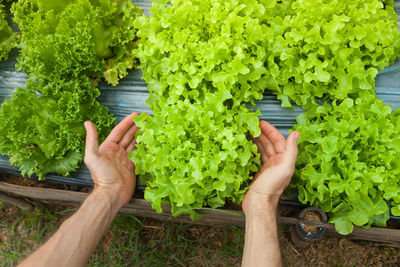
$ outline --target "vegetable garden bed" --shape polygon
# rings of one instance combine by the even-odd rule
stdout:
[[[245,223],[245,218],[242,212],[235,210],[220,209],[218,210],[202,210],[198,211],[204,216],[200,219],[192,222],[188,214],[175,217],[171,216],[170,206],[163,204],[163,213],[159,214],[151,207],[151,204],[142,199],[133,198],[120,212],[138,216],[176,222],[191,223],[204,225],[224,227],[225,226],[234,225],[240,227],[244,227]],[[65,205],[79,206],[88,195],[87,193],[64,190],[23,186],[0,181],[0,192],[4,192],[20,198],[27,198]],[[400,230],[396,229],[388,229],[372,227],[368,230],[361,227],[355,227],[354,232],[346,237],[358,240],[374,241],[392,245],[400,245]],[[299,220],[293,217],[279,216],[278,221],[280,224],[293,225],[300,223],[312,225],[325,228],[325,234],[331,236],[341,236],[336,232],[333,224],[327,223],[320,223],[304,220]],[[7,201],[7,199],[0,199],[0,200]],[[15,199],[21,202],[21,199]]]
[[[108,107],[111,113],[115,114],[118,120],[134,111],[152,113],[145,102],[149,95],[146,84],[141,78],[142,72],[139,70],[131,72],[117,87],[112,87],[103,82],[100,85],[101,95],[98,102]],[[260,118],[268,121],[275,126],[287,137],[288,132],[296,122],[296,117],[302,113],[302,109],[296,106],[292,111],[281,106],[281,102],[269,92],[265,92],[264,98],[256,102],[256,106],[261,112]],[[393,109],[400,108],[400,62],[398,59],[395,64],[380,72],[376,79],[376,95],[387,104],[392,105]],[[0,104],[19,87],[25,87],[26,76],[22,73],[15,71],[16,51],[13,51],[8,60],[0,63]],[[37,192],[33,189],[26,190],[2,184],[4,191],[19,194],[23,196],[48,200],[67,200],[53,194],[59,194],[75,203],[79,203],[85,195],[72,192],[64,193],[52,191],[48,189],[41,189]],[[46,175],[46,181],[57,183],[75,185],[92,185],[91,177],[87,169],[83,165],[79,171],[74,173],[69,178],[55,175]],[[201,211],[206,214],[201,220],[193,223],[201,223],[216,224],[229,222],[238,225],[243,225],[244,217],[236,215],[230,216],[223,212],[209,211]],[[150,204],[137,200],[132,200],[141,209],[128,206],[125,211],[138,215],[166,219],[170,219],[170,209],[166,206],[163,214],[158,214],[150,208]],[[394,234],[385,233],[385,229],[375,230],[365,230],[358,227],[353,234],[359,234],[368,240],[389,242],[391,237],[399,237]],[[10,165],[8,157],[0,156],[0,172],[19,175],[18,169]],[[151,5],[151,1],[134,1],[148,13],[148,9]],[[299,222],[295,219],[282,217],[280,222],[293,223]],[[186,216],[180,216],[175,219],[184,221],[189,218]],[[327,230],[332,230],[332,224],[323,224]],[[399,14],[399,1],[396,1],[396,10]],[[382,239],[377,238],[378,233],[382,234]],[[297,205],[300,203],[295,201],[289,203]],[[23,195],[23,191],[32,195]],[[393,215],[391,219],[399,219]]]

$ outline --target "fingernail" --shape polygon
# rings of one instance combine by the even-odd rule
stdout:
[[[85,129],[87,130],[88,128],[88,121],[85,121],[84,124]]]

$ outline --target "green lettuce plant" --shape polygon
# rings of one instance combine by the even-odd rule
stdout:
[[[249,143],[243,137],[249,129],[253,135],[259,131],[255,122],[247,125],[237,121],[239,128],[232,128],[233,118],[246,117],[255,121],[257,117],[242,107],[243,102],[252,102],[262,98],[264,90],[269,89],[281,100],[284,107],[292,107],[292,102],[312,112],[318,106],[316,99],[330,100],[352,98],[373,94],[374,79],[378,71],[391,64],[399,53],[399,35],[394,5],[380,0],[332,0],[245,1],[197,0],[163,0],[153,2],[150,17],[141,16],[136,21],[137,34],[141,41],[136,51],[150,94],[147,104],[153,111],[153,118],[145,114],[134,119],[141,128],[138,137],[137,151],[132,153],[131,158],[137,166],[136,172],[146,176],[147,189],[144,197],[153,203],[153,207],[160,212],[162,203],[171,203],[173,215],[189,212],[194,219],[197,215],[194,210],[204,205],[218,207],[224,204],[224,199],[239,200],[238,191],[241,197],[259,162],[248,163],[244,179],[225,195],[215,188],[226,176],[220,173],[210,171],[203,162],[219,157],[225,150],[214,138],[221,131],[240,137],[242,147]],[[236,162],[249,152],[240,149],[230,153],[238,158],[223,157],[220,167],[233,166],[230,176],[235,177],[243,170]],[[218,124],[218,132],[209,129]]]
[[[315,99],[322,98],[326,100],[343,99],[347,97],[357,97],[360,91],[374,91],[374,79],[378,71],[390,65],[399,54],[400,38],[394,5],[382,0],[287,0],[283,1],[273,0],[262,1],[252,0],[245,1],[197,0],[154,1],[151,11],[153,15],[149,17],[141,16],[135,23],[142,42],[138,49],[142,69],[151,93],[148,103],[155,109],[160,102],[174,103],[182,97],[196,100],[205,84],[224,90],[229,90],[236,100],[252,102],[256,99],[261,99],[265,89],[271,90],[282,102],[282,106],[289,107],[294,103],[306,109],[316,106]]]
[[[8,59],[8,55],[12,48],[14,48],[16,44],[16,34],[11,28],[8,23],[6,17],[7,19],[6,7],[4,3],[5,1],[1,0],[0,3],[0,61]]]
[[[264,1],[267,5],[262,2],[253,0],[247,1],[207,1],[193,0],[189,1],[179,0],[169,1],[164,0],[153,2],[150,17],[143,16],[137,19],[135,25],[138,29],[138,35],[141,40],[137,52],[148,88],[150,92],[150,96],[147,102],[153,110],[161,110],[164,104],[174,104],[181,99],[189,99],[193,101],[201,101],[207,91],[216,88],[221,91],[231,92],[233,100],[253,102],[257,99],[261,99],[270,77],[270,70],[265,63],[269,55],[266,50],[273,35],[271,27],[266,25],[266,21],[272,17],[276,9],[281,11],[283,7],[275,6],[274,1]]]
[[[66,176],[78,168],[78,164],[82,161],[84,153],[85,129],[83,123],[87,120],[92,121],[98,129],[100,141],[104,139],[115,122],[114,117],[108,113],[108,109],[94,99],[100,94],[98,89],[87,79],[81,79],[72,81],[63,85],[65,90],[56,97],[41,96],[35,92],[35,86],[41,85],[30,83],[26,89],[18,88],[11,99],[6,99],[1,106],[0,117],[0,152],[10,157],[10,163],[18,167],[22,175],[37,175],[39,180],[43,180],[46,174],[51,173]],[[79,91],[74,90],[79,87]]]
[[[303,203],[309,203],[320,207],[329,214],[329,222],[334,223],[337,231],[342,234],[352,233],[353,225],[362,226],[368,228],[371,224],[384,227],[389,217],[389,207],[386,201],[390,201],[392,206],[391,211],[393,215],[400,216],[400,163],[398,159],[400,154],[400,110],[396,110],[392,113],[391,106],[386,105],[373,96],[364,96],[354,100],[347,98],[340,103],[334,100],[332,104],[327,103],[297,117],[297,124],[293,128],[301,133],[299,141],[299,154],[292,186],[298,188],[299,200]]]
[[[142,11],[129,0],[119,0],[115,1],[107,0],[21,0],[13,5],[12,10],[14,19],[22,32],[21,37],[21,55],[18,59],[17,69],[26,72],[31,78],[52,81],[60,79],[65,80],[72,79],[84,75],[99,79],[103,77],[111,84],[116,85],[119,79],[127,75],[129,69],[136,67],[138,61],[132,51],[137,46],[136,29],[133,22]]]
[[[87,120],[93,121],[98,129],[101,141],[108,134],[115,121],[106,108],[95,100],[100,94],[95,85],[103,76],[108,83],[115,85],[138,63],[133,51],[137,46],[136,29],[133,22],[142,11],[129,0],[54,0],[20,0],[12,5],[13,18],[20,28],[20,54],[16,68],[28,74],[29,78],[25,89],[19,88],[11,99],[5,100],[0,111],[0,151],[10,157],[10,162],[19,168],[23,175],[37,175],[41,181],[47,173],[52,173],[67,176],[78,167],[83,158],[85,134],[83,123]]]
[[[268,61],[268,68],[272,74],[269,88],[282,100],[282,106],[291,107],[291,101],[306,109],[315,107],[315,98],[321,98],[325,100],[345,99],[346,97],[355,98],[363,91],[373,92],[375,85],[375,77],[379,71],[393,63],[400,51],[400,35],[397,23],[397,15],[394,11],[393,1],[371,0],[296,0],[291,2],[290,8],[282,18],[281,24],[274,27],[280,29],[280,35],[270,39],[270,45]]]
[[[138,55],[150,95],[147,103],[153,111],[153,116],[144,114],[134,119],[140,129],[137,136],[137,149],[129,155],[136,167],[136,173],[145,177],[146,188],[145,199],[151,202],[156,212],[162,212],[161,204],[171,204],[173,216],[188,212],[193,220],[200,216],[195,210],[206,206],[214,208],[223,206],[227,200],[240,203],[252,177],[259,167],[259,158],[256,147],[248,137],[249,132],[254,136],[258,136],[260,132],[257,114],[247,109],[243,103],[261,98],[266,85],[266,80],[261,78],[269,72],[263,64],[266,56],[262,44],[266,42],[260,34],[263,30],[261,21],[265,7],[257,1],[248,1],[245,5],[232,1],[155,1],[150,12],[154,14],[149,17],[142,16],[137,19],[135,25],[139,29],[137,34],[141,41],[135,53]]]
[[[259,158],[256,145],[247,138],[248,132],[257,137],[260,133],[257,115],[243,105],[231,108],[223,105],[223,95],[207,93],[204,102],[191,104],[189,100],[180,101],[173,105],[166,106],[162,111],[155,113],[153,117],[145,114],[134,119],[136,123],[140,128],[137,138],[137,149],[130,154],[130,158],[135,162],[137,174],[144,175],[147,187],[145,191],[145,199],[151,202],[154,209],[158,212],[162,212],[161,204],[171,204],[173,217],[187,212],[193,220],[200,217],[196,210],[206,205],[215,208],[223,206],[227,199],[240,204],[252,177],[259,167]]]

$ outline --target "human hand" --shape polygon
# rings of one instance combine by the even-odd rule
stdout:
[[[132,161],[128,159],[128,155],[135,147],[135,134],[138,129],[133,120],[133,116],[138,116],[138,113],[133,113],[122,120],[111,132],[104,142],[98,147],[98,136],[97,131],[93,123],[89,121],[85,121],[85,127],[87,132],[85,154],[84,161],[91,173],[94,184],[94,192],[107,195],[110,199],[113,210],[117,211],[122,207],[129,202],[133,194],[136,182],[136,178],[134,169],[135,167]]]
[[[280,196],[288,185],[295,169],[295,164],[298,151],[297,148],[297,143],[299,136],[299,132],[293,131],[286,140],[276,128],[265,121],[260,121],[261,135],[253,140],[258,148],[261,158],[262,165],[260,171],[256,174],[248,192],[245,195],[242,204],[243,211],[246,215],[261,214],[272,207],[275,209],[277,205]]]

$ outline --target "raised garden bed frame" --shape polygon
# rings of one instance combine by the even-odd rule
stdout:
[[[152,208],[150,203],[142,199],[133,198],[120,212],[142,217],[151,218],[162,220],[222,227],[230,226],[245,227],[245,218],[243,213],[238,211],[221,209],[220,211],[214,210],[201,210],[198,212],[204,214],[202,218],[196,221],[192,221],[188,215],[183,215],[176,217],[172,217],[170,206],[162,205],[163,213],[159,214]],[[79,206],[90,193],[85,193],[66,190],[33,187],[17,185],[4,182],[0,182],[0,192],[4,192],[0,196],[0,201],[6,201],[23,208],[31,209],[32,207],[24,201],[24,198],[39,200],[45,202],[57,203],[62,205]],[[400,246],[400,230],[374,227],[367,229],[360,227],[355,227],[353,233],[345,237],[354,239],[379,242],[390,245]],[[343,237],[336,232],[333,224],[327,223],[321,223],[295,219],[297,218],[279,216],[277,221],[281,224],[292,225],[298,223],[303,223],[316,226],[323,226],[326,230],[326,234],[330,236]]]

